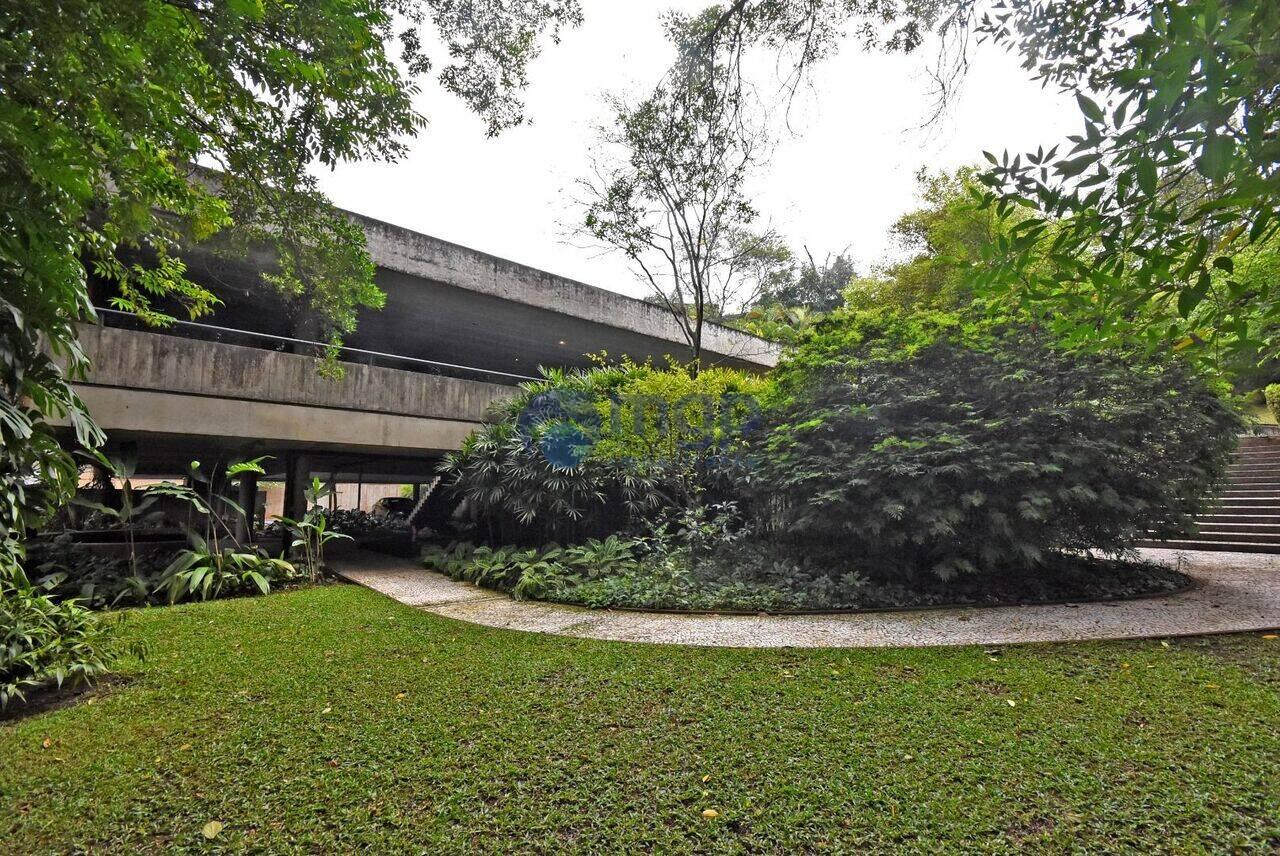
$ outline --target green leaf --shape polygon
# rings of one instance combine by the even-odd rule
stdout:
[[[1197,161],[1197,166],[1202,175],[1214,181],[1219,181],[1225,178],[1231,169],[1234,152],[1234,144],[1231,138],[1211,133],[1206,139],[1200,157]]]
[[[1151,158],[1144,155],[1140,158],[1136,169],[1138,185],[1142,192],[1148,196],[1154,196],[1158,181],[1156,164]]]
[[[1105,115],[1102,109],[1095,101],[1081,93],[1077,93],[1077,102],[1081,110],[1090,121],[1097,123],[1103,122]]]
[[[1191,313],[1204,299],[1207,294],[1208,289],[1206,285],[1202,283],[1180,291],[1178,299],[1178,312],[1184,318],[1189,317]]]

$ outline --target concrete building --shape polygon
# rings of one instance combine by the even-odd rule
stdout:
[[[491,405],[512,395],[516,384],[537,374],[538,366],[584,366],[594,352],[640,360],[690,356],[677,323],[660,307],[381,222],[356,217],[365,228],[378,282],[388,297],[384,311],[365,312],[339,358],[346,372],[341,381],[321,377],[305,324],[291,318],[274,291],[260,282],[261,260],[194,254],[188,261],[192,277],[209,286],[224,302],[212,317],[159,330],[142,328],[132,317],[104,309],[101,325],[83,327],[80,340],[94,368],[77,389],[113,444],[136,445],[140,475],[179,476],[193,457],[211,463],[270,454],[268,478],[287,481],[285,509],[298,510],[301,484],[314,476],[340,483],[418,483],[432,479],[435,463],[484,419]],[[761,371],[777,363],[777,346],[741,332],[713,325],[705,332],[704,359],[711,363]]]

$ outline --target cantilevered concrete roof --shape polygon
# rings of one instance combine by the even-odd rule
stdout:
[[[365,229],[378,283],[386,294],[386,308],[360,312],[358,330],[345,341],[353,348],[520,375],[536,375],[539,366],[565,367],[590,365],[589,355],[605,352],[609,357],[662,362],[669,355],[684,362],[692,357],[677,323],[662,307],[353,213],[349,216]],[[211,318],[201,319],[217,325],[273,335],[312,338],[290,318],[276,293],[260,279],[270,259],[262,254],[239,258],[197,250],[187,257],[191,277],[208,285],[224,300]],[[761,371],[776,364],[780,348],[774,343],[716,324],[704,328],[703,362]]]
[[[389,297],[388,310],[412,311],[411,304],[419,304],[458,324],[447,329],[468,329],[479,337],[492,337],[495,351],[517,355],[523,365],[556,364],[601,350],[638,359],[690,356],[681,328],[665,309],[636,299],[380,221],[352,215],[365,229],[371,254]],[[703,351],[709,361],[743,367],[767,368],[776,364],[779,346],[734,329],[712,324],[703,329]],[[443,284],[466,294],[450,295],[428,285]],[[480,312],[468,311],[468,303]]]

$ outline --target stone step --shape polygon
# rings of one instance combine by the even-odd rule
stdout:
[[[1199,525],[1206,526],[1210,525],[1217,526],[1228,524],[1249,525],[1273,525],[1280,529],[1280,513],[1270,514],[1242,514],[1220,513],[1210,513],[1196,516],[1195,520]]]
[[[1280,504],[1272,504],[1261,502],[1233,501],[1235,502],[1223,502],[1206,507],[1204,514],[1235,514],[1264,515],[1280,514]]]
[[[1263,543],[1272,543],[1272,537],[1280,538],[1280,524],[1219,523],[1200,523],[1196,528],[1196,532],[1191,537],[1202,538],[1206,540],[1213,540],[1218,536],[1231,536],[1231,540],[1252,541]]]
[[[1276,545],[1280,550],[1280,533],[1253,532],[1243,533],[1220,527],[1202,528],[1190,537],[1194,540],[1209,542],[1244,542],[1260,544]]]
[[[1138,541],[1135,546],[1166,549],[1189,550],[1197,550],[1221,552],[1280,553],[1280,545],[1251,543],[1252,542],[1207,542],[1199,540],[1184,539],[1165,541]]]

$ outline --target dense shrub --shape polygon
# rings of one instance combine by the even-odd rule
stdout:
[[[1065,353],[1036,330],[973,324],[943,313],[906,315],[883,311],[874,313],[839,312],[819,324],[779,366],[770,412],[771,428],[760,457],[758,512],[775,538],[795,543],[797,549],[822,551],[875,576],[899,576],[930,572],[944,579],[959,574],[1038,568],[1062,552],[1093,548],[1116,553],[1146,533],[1180,534],[1225,472],[1241,420],[1217,395],[1178,361],[1129,355]]]
[[[592,539],[582,545],[563,547],[554,544],[540,548],[493,548],[465,543],[427,550],[423,559],[427,567],[457,579],[512,593],[515,599],[532,599],[578,604],[594,608],[624,607],[628,608],[700,610],[728,609],[777,611],[804,607],[806,593],[784,581],[783,585],[741,579],[731,574],[722,579],[702,573],[703,566],[692,561],[687,546],[659,538],[623,539],[612,536],[603,540]]]
[[[75,600],[80,607],[98,610],[267,593],[272,587],[297,581],[300,574],[287,562],[270,556],[260,548],[243,545],[233,548],[218,548],[193,534],[190,547],[176,552],[173,548],[139,549],[134,557],[98,554],[74,542],[65,534],[45,544],[34,567],[36,588],[59,602]]]
[[[1273,417],[1280,421],[1280,383],[1274,383],[1266,386],[1264,392],[1266,405]]]
[[[13,699],[23,700],[30,690],[45,685],[75,685],[105,673],[123,651],[112,635],[111,627],[75,601],[58,601],[48,596],[44,589],[32,585],[19,570],[0,579],[0,709],[6,708]]]
[[[704,369],[695,376],[682,367],[663,368],[626,362],[587,370],[547,371],[543,380],[525,385],[490,424],[472,434],[458,452],[447,457],[443,467],[449,489],[466,499],[485,528],[477,534],[491,543],[577,542],[637,527],[667,512],[735,494],[750,472],[739,457],[746,447],[743,435],[755,426],[756,400],[768,383],[759,377],[726,369]]]

